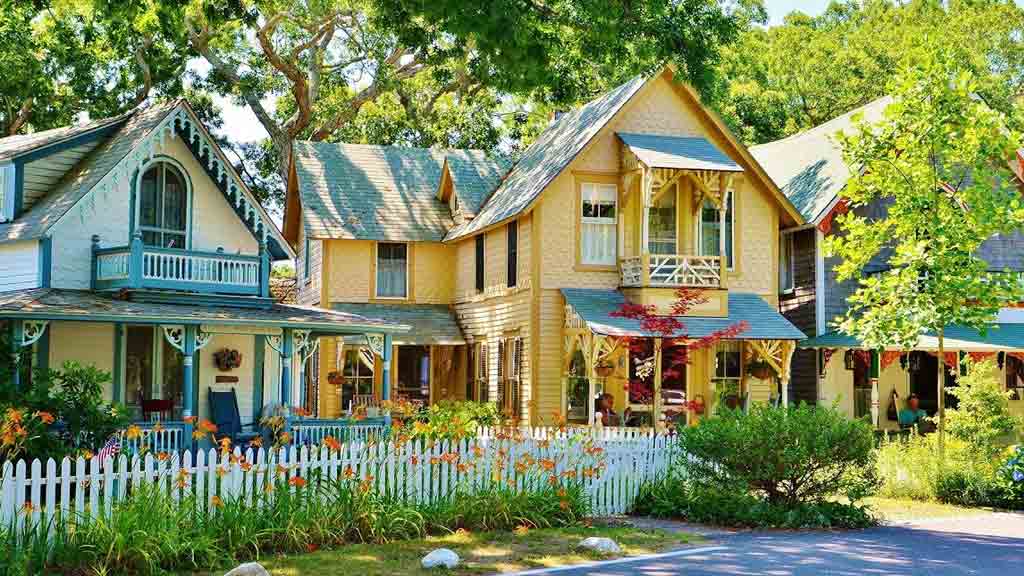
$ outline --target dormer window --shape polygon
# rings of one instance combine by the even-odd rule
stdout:
[[[180,170],[169,162],[162,161],[150,166],[141,177],[139,185],[139,211],[138,226],[142,233],[144,244],[151,246],[186,249],[189,215],[189,196],[186,181]]]

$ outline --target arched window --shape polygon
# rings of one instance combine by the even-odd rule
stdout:
[[[168,162],[159,162],[148,168],[141,178],[139,200],[139,228],[142,232],[144,245],[179,248],[186,248],[186,243],[188,216],[188,192],[185,179],[177,168]]]

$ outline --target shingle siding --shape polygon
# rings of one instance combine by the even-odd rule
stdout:
[[[793,233],[794,283],[793,291],[780,295],[780,310],[787,319],[807,335],[816,335],[815,243],[816,238],[815,228],[797,231]],[[792,358],[791,369],[791,401],[798,403],[802,401],[814,405],[817,399],[816,362],[814,350],[797,350]]]

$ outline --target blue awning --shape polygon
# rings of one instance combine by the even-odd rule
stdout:
[[[616,133],[625,146],[650,168],[680,169],[687,170],[705,170],[727,172],[742,172],[743,168],[735,162],[708,140],[702,137],[680,137],[649,134]]]
[[[689,317],[681,318],[685,326],[684,332],[687,337],[694,338],[706,337],[744,320],[749,327],[737,336],[736,340],[803,340],[806,336],[757,294],[730,292],[728,296],[728,317]],[[612,312],[619,310],[626,300],[622,292],[611,289],[592,289],[562,288],[561,292],[568,303],[593,332],[609,336],[655,337],[661,335],[644,331],[637,320],[612,316]]]

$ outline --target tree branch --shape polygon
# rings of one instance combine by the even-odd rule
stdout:
[[[153,41],[151,36],[148,35],[143,38],[141,43],[134,49],[134,58],[141,71],[142,75],[143,83],[138,89],[132,103],[132,107],[136,107],[145,101],[151,91],[153,82],[151,69],[146,59],[146,50],[151,47]]]
[[[22,105],[7,130],[7,135],[16,135],[27,122],[32,112],[34,104],[34,97],[28,97],[23,101]]]

